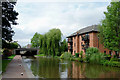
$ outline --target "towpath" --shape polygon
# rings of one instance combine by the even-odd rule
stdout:
[[[34,78],[34,77],[31,71],[29,70],[28,69],[26,65],[22,60],[22,57],[20,55],[16,55],[13,59],[8,65],[5,73],[4,72],[2,76],[3,80],[5,78]]]

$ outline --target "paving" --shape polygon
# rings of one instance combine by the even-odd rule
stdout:
[[[28,70],[26,65],[23,61],[21,56],[20,55],[16,55],[13,59],[8,65],[6,70],[7,71],[3,73],[2,77],[3,79],[6,78],[34,78],[34,77],[31,71]]]

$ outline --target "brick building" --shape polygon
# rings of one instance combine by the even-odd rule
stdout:
[[[115,55],[120,56],[120,53],[119,53],[115,51],[113,51],[113,52],[109,50],[106,48],[105,49],[102,43],[101,45],[98,35],[99,31],[98,30],[98,26],[96,25],[91,25],[93,26],[89,26],[85,28],[81,29],[78,31],[74,33],[67,37],[68,39],[68,52],[71,52],[73,56],[74,55],[76,54],[74,53],[81,53],[79,52],[83,51],[83,55],[84,55],[87,48],[90,47],[97,47],[98,48],[100,52],[108,54],[112,55],[110,56]]]
[[[31,48],[31,44],[27,44],[26,48]]]

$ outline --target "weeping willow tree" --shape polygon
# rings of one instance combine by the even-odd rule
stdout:
[[[57,29],[55,28],[48,31],[48,32],[43,35],[36,33],[35,34],[31,40],[31,42],[33,46],[34,47],[39,46],[40,50],[40,53],[43,54],[47,55],[48,56],[56,56],[61,54],[61,52],[65,51],[67,48],[66,44],[68,43],[64,40],[62,41],[64,42],[61,42],[62,38],[60,37],[62,37],[62,33],[61,33],[60,29]],[[66,49],[61,49],[62,46],[66,47],[64,48]],[[64,51],[61,51],[62,50]]]
[[[58,29],[51,29],[47,34],[46,32],[47,38],[47,42],[48,46],[47,44],[48,55],[49,54],[53,56],[57,55],[59,53],[58,49],[59,50],[60,43],[62,35],[61,31]]]

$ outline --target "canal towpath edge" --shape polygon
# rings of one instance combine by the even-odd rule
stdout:
[[[31,71],[29,70],[27,66],[22,59],[21,55],[16,55],[13,59],[8,65],[6,69],[6,72],[3,73],[2,78],[2,79],[7,78],[35,78]],[[23,75],[22,76],[22,74],[23,74]]]

